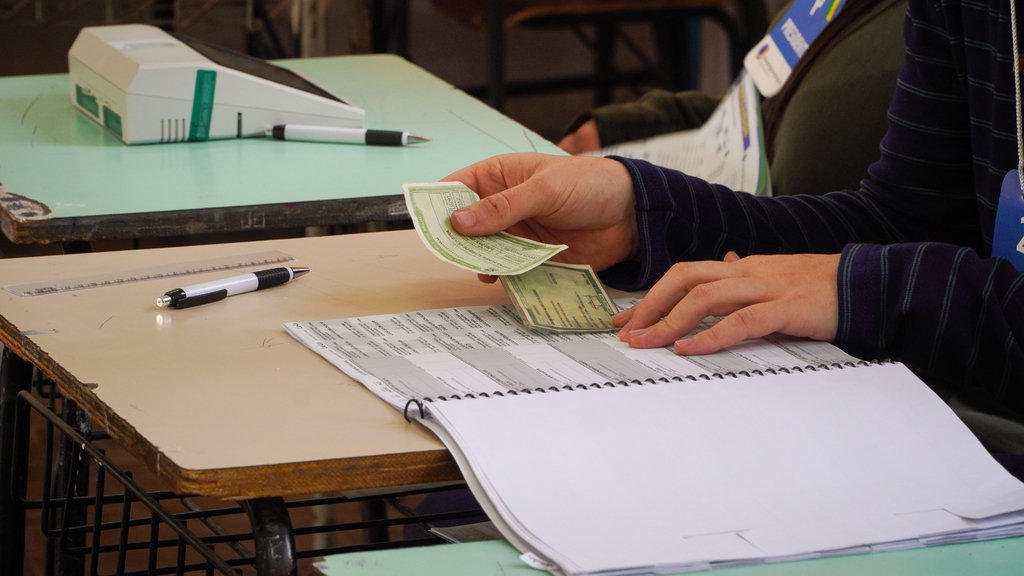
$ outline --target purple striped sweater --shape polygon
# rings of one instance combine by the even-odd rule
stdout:
[[[836,344],[851,354],[868,359],[895,358],[917,367],[919,372],[953,386],[958,393],[1007,411],[1007,415],[1024,418],[1024,294],[1023,279],[1006,260],[989,257],[1001,180],[1017,163],[1009,0],[910,0],[905,26],[907,53],[889,112],[889,129],[880,146],[881,159],[871,166],[861,189],[816,196],[757,198],[640,161],[620,159],[633,175],[643,260],[619,264],[601,274],[607,284],[626,289],[648,288],[679,260],[721,259],[729,249],[742,255],[780,253],[842,253],[838,275],[839,321]]]

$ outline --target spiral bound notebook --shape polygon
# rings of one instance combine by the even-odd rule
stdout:
[[[510,307],[473,307],[289,324],[284,325],[293,336],[398,409],[435,431],[452,453],[476,496],[504,536],[537,566],[556,573],[609,575],[683,572],[718,567],[867,552],[1024,534],[1024,486],[998,466],[941,400],[901,364],[860,362],[827,343],[773,337],[747,341],[717,354],[683,359],[666,349],[628,349],[612,334],[549,334],[524,328]]]

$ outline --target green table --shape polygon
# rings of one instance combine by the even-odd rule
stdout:
[[[401,183],[435,181],[460,168],[493,155],[524,151],[561,153],[557,147],[531,131],[407,61],[389,54],[280,61],[366,110],[366,127],[407,131],[432,137],[433,142],[398,148],[287,142],[258,138],[133,146],[125,145],[72,107],[67,74],[0,78],[0,227],[13,242],[22,243],[186,235],[403,219],[407,217],[401,195]]]
[[[703,574],[718,576],[940,576],[952,575],[1019,576],[1024,573],[1024,537],[910,550],[714,570]],[[519,559],[519,554],[509,543],[496,541],[344,554],[326,557],[320,570],[325,576],[487,576],[539,576],[547,573],[529,567]]]

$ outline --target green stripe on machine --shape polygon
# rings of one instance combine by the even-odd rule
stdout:
[[[103,116],[103,125],[120,138],[123,138],[122,129],[122,121],[121,116],[106,106],[102,106]]]
[[[209,139],[211,118],[213,109],[216,79],[216,71],[210,70],[198,70],[196,74],[196,82],[188,141],[204,141]]]
[[[81,86],[76,84],[75,86],[76,96],[76,100],[79,105],[90,113],[95,117],[99,118],[99,106],[95,96],[85,91]]]

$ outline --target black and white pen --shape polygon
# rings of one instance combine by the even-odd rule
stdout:
[[[280,267],[250,273],[171,290],[157,300],[157,306],[182,309],[218,301],[230,296],[277,286],[299,277],[309,272],[310,268],[300,267]]]
[[[279,140],[288,140],[333,143],[375,145],[390,146],[403,146],[416,143],[430,141],[430,138],[399,131],[377,130],[358,128],[348,128],[317,126],[289,125],[278,125],[266,131],[267,135]]]

